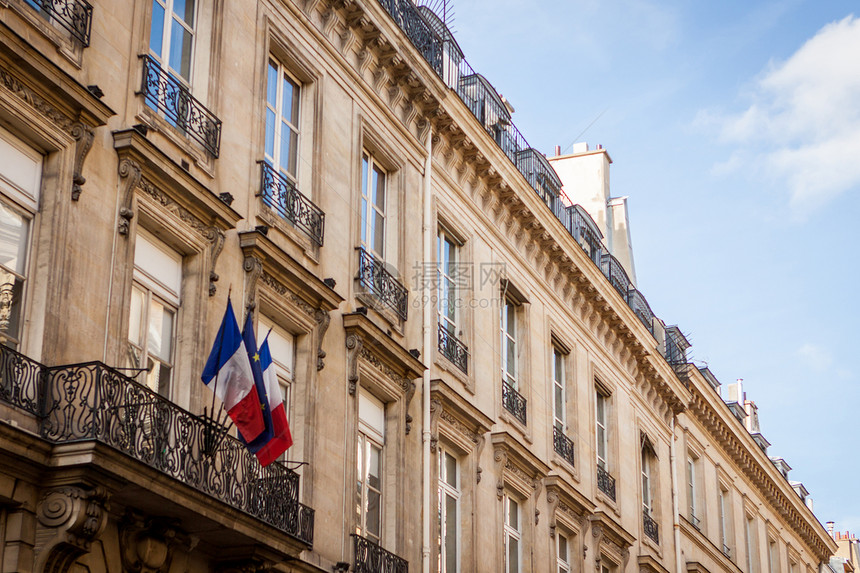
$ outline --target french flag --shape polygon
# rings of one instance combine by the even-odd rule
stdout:
[[[265,423],[262,415],[260,398],[254,383],[254,377],[246,348],[229,298],[223,319],[201,377],[203,382],[210,388],[221,401],[239,431],[247,439],[253,440],[265,431]]]
[[[285,452],[293,443],[286,415],[283,399],[277,378],[276,369],[272,359],[267,336],[259,350],[260,365],[267,394],[272,423],[273,436],[254,453],[263,467],[267,466]]]

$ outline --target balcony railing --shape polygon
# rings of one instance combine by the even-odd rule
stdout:
[[[465,374],[468,374],[468,348],[442,324],[438,324],[438,350],[445,358],[451,362]]]
[[[408,562],[404,559],[384,549],[376,543],[366,538],[356,534],[352,534],[354,542],[354,554],[353,573],[408,573]]]
[[[364,248],[359,247],[359,269],[358,278],[359,284],[372,293],[384,305],[391,309],[403,320],[407,319],[408,291],[385,267],[383,262],[377,259]]]
[[[654,324],[653,326],[654,315],[647,301],[640,291],[631,287],[627,298],[629,306],[637,317],[653,335],[654,333]]]
[[[564,434],[564,433],[558,426],[553,426],[553,435],[554,451],[560,455],[564,459],[572,465],[575,465],[574,448],[574,444],[572,440]]]
[[[261,179],[259,196],[281,216],[289,221],[299,229],[309,236],[314,243],[319,246],[323,245],[324,235],[325,213],[317,206],[302,194],[290,180],[263,160],[261,164]]]
[[[625,302],[628,302],[628,296],[631,286],[631,282],[623,266],[611,253],[604,253],[601,259],[601,268],[603,273],[609,280],[612,285],[620,295]]]
[[[597,466],[597,481],[598,489],[605,494],[612,500],[615,501],[616,495],[615,478],[610,475],[609,472],[600,466]]]
[[[221,130],[221,121],[197,99],[189,91],[173,74],[162,68],[158,61],[147,55],[142,57],[144,63],[141,89],[140,93],[144,94],[147,103],[164,115],[169,123],[203,146],[211,155],[217,158],[219,154]]]
[[[502,400],[504,408],[510,412],[518,420],[525,426],[527,423],[527,400],[508,382],[503,380],[502,395]]]
[[[277,462],[264,469],[238,439],[226,435],[219,443],[223,428],[217,428],[115,370],[99,362],[53,367],[46,367],[0,345],[0,400],[40,416],[40,435],[53,444],[96,441],[114,449],[191,487],[278,529],[310,547],[313,543],[314,510],[298,502],[299,476]]]
[[[85,47],[89,46],[90,41],[93,9],[90,3],[85,0],[25,0],[50,21],[54,22],[67,31]]]
[[[659,544],[659,528],[658,524],[649,514],[648,510],[643,510],[643,527],[645,535],[651,539],[655,543]]]
[[[438,75],[442,76],[443,71],[442,56],[442,40],[427,21],[421,15],[418,8],[411,0],[379,0],[381,4]]]

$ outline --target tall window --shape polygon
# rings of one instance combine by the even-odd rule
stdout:
[[[758,573],[759,569],[759,565],[757,551],[757,540],[755,520],[753,516],[746,514],[744,522],[744,532],[746,549],[747,569],[748,573]]]
[[[598,467],[608,472],[607,462],[608,458],[608,431],[607,427],[608,421],[608,397],[598,389],[596,392],[596,439],[597,443],[596,451]]]
[[[728,491],[721,485],[719,485],[718,492],[718,505],[719,517],[720,539],[723,551],[726,555],[730,557],[730,549],[728,535],[728,517],[727,512],[729,508],[727,499]]]
[[[688,455],[687,460],[687,495],[689,506],[689,512],[690,520],[698,529],[699,525],[698,511],[696,498],[697,494],[696,479],[696,460],[692,455]]]
[[[768,567],[769,573],[778,573],[779,569],[779,557],[777,545],[777,541],[772,537],[768,539]]]
[[[299,106],[301,89],[299,83],[293,79],[280,63],[271,58],[268,63],[266,105],[265,160],[276,171],[286,176],[289,181],[295,183],[297,179],[299,126]]]
[[[570,566],[569,545],[569,541],[567,537],[559,533],[556,535],[557,543],[556,542],[557,569],[558,573],[569,573],[571,569]]]
[[[356,533],[362,535],[375,543],[380,544],[382,528],[382,484],[384,433],[384,403],[362,390],[359,394],[359,426],[357,450],[356,529]]]
[[[440,533],[439,544],[439,573],[455,573],[459,571],[459,502],[461,493],[459,487],[459,464],[457,458],[446,451],[441,451],[439,458],[439,529]]]
[[[190,86],[195,19],[195,0],[152,0],[152,15],[150,35],[150,54],[157,59],[163,68],[187,87]]]
[[[521,569],[521,546],[522,538],[520,508],[519,503],[506,494],[505,499],[505,513],[504,534],[505,556],[505,573],[520,573]]]
[[[128,348],[130,366],[144,369],[145,384],[155,391],[167,397],[174,366],[174,354],[176,317],[180,304],[182,265],[181,255],[153,236],[141,230],[137,235],[135,245],[133,281],[129,313]]]
[[[516,305],[511,301],[507,299],[501,309],[501,341],[502,363],[502,375],[503,381],[510,385],[514,390],[518,390],[517,373],[517,322]]]
[[[651,470],[651,456],[647,446],[643,445],[641,449],[641,466],[642,488],[642,495],[643,511],[645,515],[651,515],[653,507]]]
[[[362,155],[362,186],[361,215],[361,243],[363,247],[379,260],[384,260],[386,187],[386,174],[369,153],[365,151]]]
[[[21,347],[24,293],[26,285],[31,222],[38,205],[41,184],[42,156],[0,127],[0,344],[17,349]]]
[[[553,389],[553,401],[554,425],[559,431],[563,432],[566,424],[565,406],[564,363],[564,354],[557,348],[553,346],[552,367]]]
[[[439,288],[438,301],[439,324],[451,336],[458,337],[459,317],[457,284],[459,259],[459,245],[444,230],[440,229],[437,238],[437,252]]]

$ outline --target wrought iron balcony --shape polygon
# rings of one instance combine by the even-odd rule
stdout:
[[[93,8],[91,4],[85,0],[25,0],[48,20],[54,22],[67,31],[85,47],[89,46],[90,40]]]
[[[597,468],[597,481],[598,489],[605,494],[612,500],[616,501],[616,495],[615,478],[610,475],[605,469],[598,465]]]
[[[628,299],[628,294],[631,287],[631,282],[623,266],[612,254],[606,253],[601,257],[601,270],[626,303]]]
[[[649,514],[648,510],[643,510],[643,527],[645,535],[659,545],[659,528],[658,524]]]
[[[187,90],[189,89],[171,73],[163,68],[153,57],[147,55],[142,57],[144,63],[141,88],[140,92],[145,96],[146,102],[165,116],[168,121],[187,136],[200,144],[213,156],[217,158],[219,154],[222,122]]]
[[[525,426],[527,423],[527,400],[508,382],[503,380],[502,395],[502,400],[504,408],[510,412],[518,420]]]
[[[574,450],[574,444],[572,440],[564,434],[562,430],[556,426],[553,426],[553,435],[554,451],[560,455],[564,459],[572,465],[575,465]]]
[[[438,326],[438,349],[441,354],[461,370],[464,374],[468,374],[468,347],[462,342],[440,323]]]
[[[180,482],[276,528],[310,547],[313,543],[314,510],[298,502],[299,476],[276,462],[263,469],[251,453],[235,438],[224,435],[224,428],[217,428],[115,370],[99,362],[53,367],[46,367],[10,349],[0,346],[0,400],[39,416],[41,437],[55,444],[93,440],[114,449]]]
[[[417,6],[411,0],[379,0],[381,4],[438,75],[442,76],[442,40],[427,21],[421,15]]]
[[[391,309],[403,320],[407,320],[408,291],[385,267],[383,262],[377,259],[364,248],[359,246],[359,269],[358,278],[359,284],[372,293],[384,305]]]
[[[647,301],[640,291],[631,287],[627,298],[629,306],[637,317],[646,327],[653,336],[654,333],[654,324],[653,326],[654,315]]]
[[[354,542],[354,554],[353,573],[408,573],[408,562],[404,559],[384,549],[379,545],[368,539],[357,534],[352,534]]]
[[[323,245],[324,235],[325,213],[317,206],[302,194],[290,180],[263,160],[261,164],[261,179],[259,196],[282,217],[286,219],[310,237],[312,241],[319,246]]]

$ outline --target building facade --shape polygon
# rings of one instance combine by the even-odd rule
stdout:
[[[409,0],[144,1],[1,0],[0,9],[0,202],[3,283],[0,293],[0,562],[4,571],[441,571],[450,572],[817,571],[837,547],[733,408],[721,399],[714,376],[689,364],[684,334],[655,316],[636,284],[625,202],[608,197],[608,166],[582,204],[566,199],[581,182],[561,178],[552,165],[583,158],[547,158],[529,145],[512,121],[513,108],[468,61],[438,14]],[[225,436],[218,407],[199,378],[228,300],[256,324],[258,340],[269,337],[295,443],[281,462],[262,469],[233,434]]]

